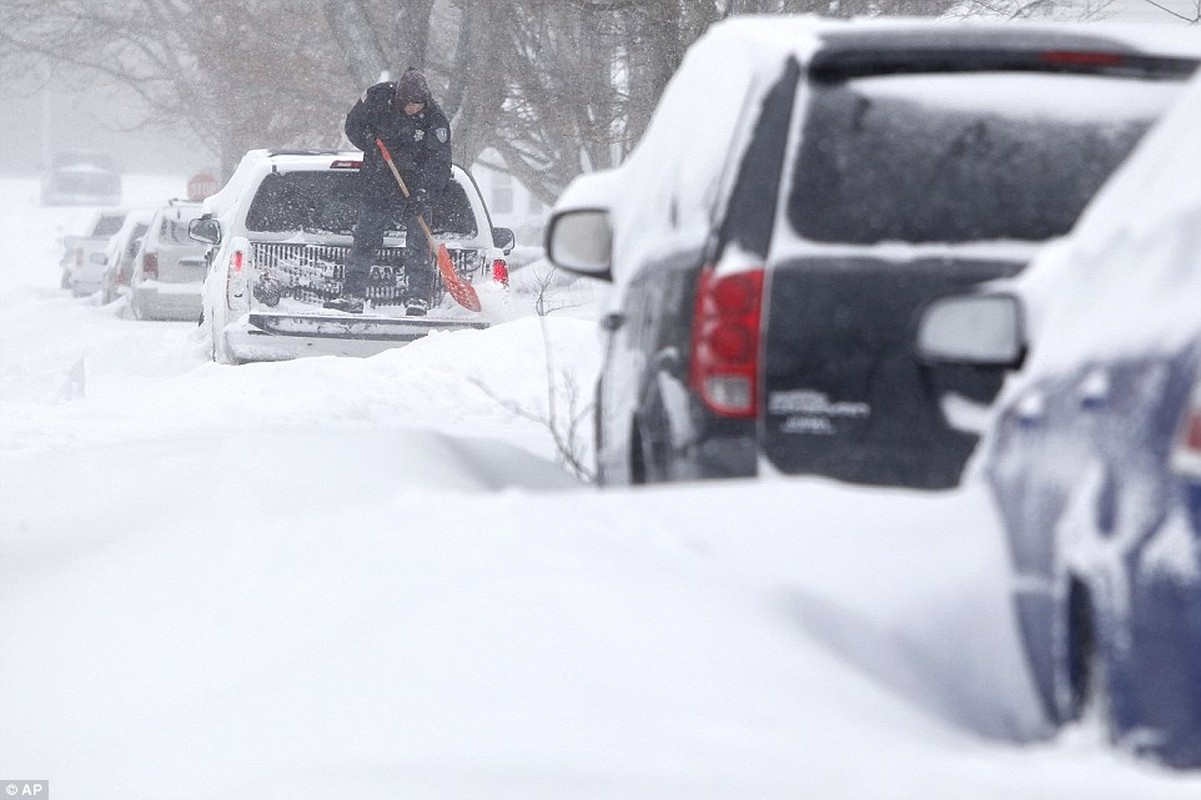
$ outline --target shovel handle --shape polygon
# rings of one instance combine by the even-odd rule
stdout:
[[[399,172],[386,145],[378,136],[375,140],[376,144],[406,199],[410,199],[411,194]],[[422,216],[418,213],[417,220],[428,241],[432,250],[437,247],[431,231]]]

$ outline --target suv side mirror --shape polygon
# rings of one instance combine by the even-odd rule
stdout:
[[[216,246],[221,240],[221,226],[217,220],[205,216],[191,221],[188,228],[188,236],[194,240]]]
[[[943,297],[928,305],[920,319],[917,337],[917,350],[919,357],[926,361],[1012,368],[1019,367],[1025,353],[1025,342],[1022,305],[1018,298],[1008,293]]]
[[[504,254],[508,255],[516,244],[515,233],[511,229],[503,227],[495,227],[491,230],[495,246],[501,249]]]
[[[577,209],[560,212],[552,216],[548,224],[545,241],[546,258],[554,265],[571,272],[611,281],[612,238],[613,234],[607,211],[602,209]]]

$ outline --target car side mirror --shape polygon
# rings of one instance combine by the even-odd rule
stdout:
[[[203,217],[190,221],[188,229],[188,236],[194,240],[213,245],[220,244],[222,234],[219,222],[211,218]]]
[[[1017,368],[1025,355],[1025,340],[1022,304],[1018,298],[1009,294],[982,294],[940,298],[926,307],[919,322],[916,347],[918,356],[926,362]]]
[[[600,209],[578,209],[560,212],[552,216],[548,224],[545,241],[546,258],[554,265],[571,272],[605,280],[612,280],[611,266],[613,233],[610,225],[608,211]]]
[[[504,254],[508,255],[516,244],[516,240],[515,233],[511,229],[503,227],[494,227],[492,230],[494,245],[502,250]]]

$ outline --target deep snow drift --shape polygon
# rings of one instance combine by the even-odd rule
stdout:
[[[1168,772],[1113,752],[1087,724],[1047,740],[1025,676],[1006,599],[1008,575],[1002,541],[983,489],[933,494],[850,488],[815,479],[599,492],[579,485],[560,464],[548,432],[547,341],[558,422],[583,410],[598,358],[593,287],[563,289],[567,308],[541,320],[529,314],[530,294],[514,295],[505,322],[487,330],[438,335],[376,357],[223,367],[205,362],[188,323],[143,323],[57,289],[57,236],[80,227],[87,210],[38,208],[34,180],[0,185],[0,550],[0,778],[49,778],[56,798],[366,797],[371,798],[996,798],[1192,798],[1201,794],[1201,777]],[[183,181],[130,177],[126,199],[142,204],[180,190]]]

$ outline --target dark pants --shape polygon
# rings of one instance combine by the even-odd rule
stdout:
[[[406,275],[408,296],[432,300],[434,269],[428,241],[417,219],[419,213],[428,221],[428,210],[402,199],[393,203],[372,198],[364,200],[360,208],[358,220],[353,230],[353,240],[345,265],[343,295],[365,299],[370,270],[377,250],[382,247],[384,235],[391,221],[399,215],[405,224],[406,242],[402,263]]]

